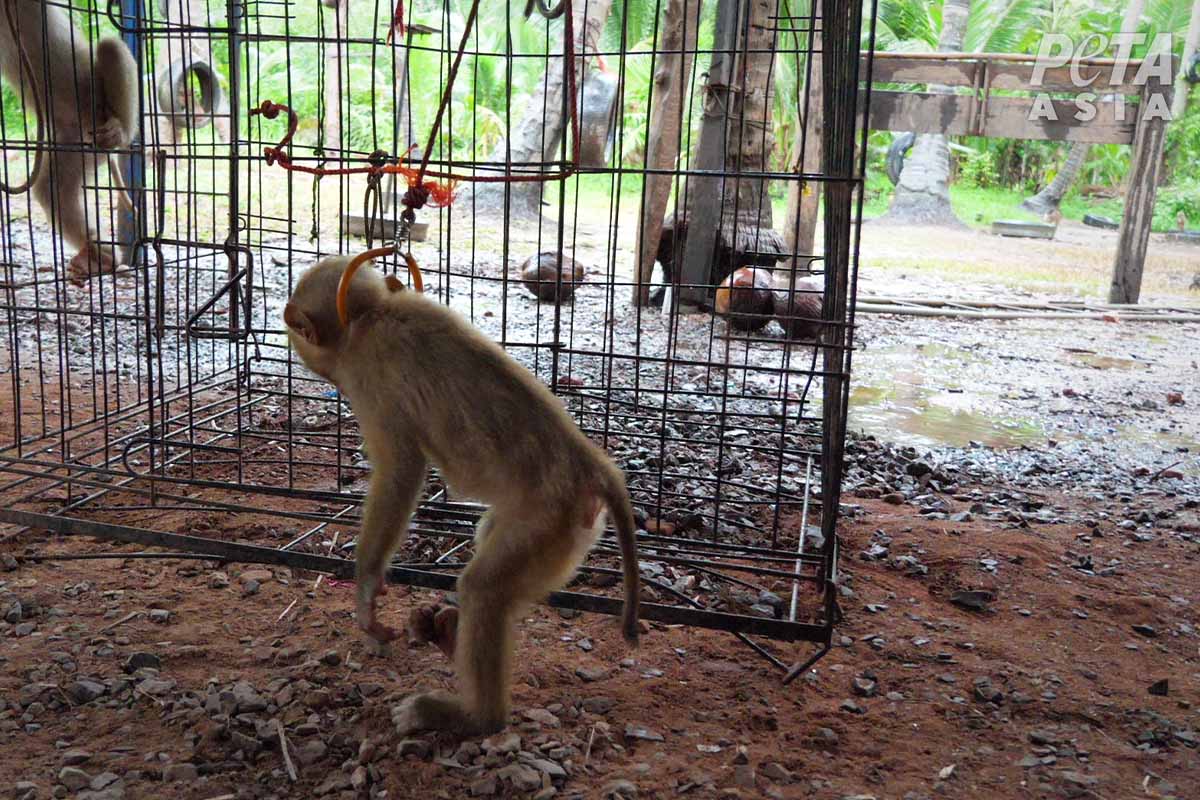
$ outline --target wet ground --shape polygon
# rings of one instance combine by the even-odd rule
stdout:
[[[934,448],[1051,449],[1085,458],[1103,458],[1117,468],[1173,468],[1194,475],[1200,474],[1200,375],[1198,369],[1200,325],[1110,323],[1101,321],[1030,321],[956,320],[862,317],[853,379],[851,427],[899,443]]]

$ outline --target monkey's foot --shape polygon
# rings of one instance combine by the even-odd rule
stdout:
[[[505,726],[503,721],[496,724],[482,725],[471,719],[465,711],[458,697],[443,690],[410,695],[392,709],[392,720],[398,735],[402,737],[418,731],[434,730],[451,732],[460,735],[483,735],[497,732]]]
[[[451,606],[438,606],[431,603],[414,609],[410,613],[407,627],[409,647],[434,642],[450,660],[454,657],[459,610]]]
[[[394,629],[381,623],[377,617],[377,603],[378,597],[385,595],[386,591],[383,581],[379,578],[359,579],[358,588],[356,616],[359,626],[377,642],[384,643],[392,641],[400,637],[400,633]]]
[[[84,285],[92,276],[114,272],[117,265],[109,254],[103,252],[92,243],[83,248],[70,260],[67,273],[68,279],[73,285],[80,286]]]
[[[122,125],[120,120],[115,117],[111,117],[93,131],[93,140],[97,148],[108,150],[116,149],[125,145],[130,138]]]

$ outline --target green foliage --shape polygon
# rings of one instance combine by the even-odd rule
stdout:
[[[1152,227],[1156,230],[1175,230],[1177,226],[1177,216],[1181,213],[1187,218],[1189,225],[1200,222],[1200,180],[1189,179],[1161,188],[1157,193]]]
[[[1165,147],[1166,157],[1170,180],[1185,180],[1200,181],[1200,86],[1192,86],[1190,93],[1190,100],[1183,116],[1173,121],[1167,126]]]
[[[1021,53],[1036,49],[1045,29],[1044,25],[1048,16],[1047,3],[1042,0],[971,0],[966,33],[963,47],[966,52]]]
[[[940,8],[936,8],[938,14],[934,14],[936,4],[914,0],[879,0],[875,34],[875,48],[880,51],[899,52],[929,52],[936,49],[940,25]],[[871,4],[868,0],[864,7],[864,18],[869,19]]]
[[[302,119],[296,142],[299,156],[324,145],[324,115],[339,113],[347,147],[364,153],[380,148],[397,153],[412,144],[406,132],[395,132],[394,49],[382,43],[392,2],[352,6],[348,34],[363,43],[350,44],[338,109],[325,108],[325,87],[337,77],[327,73],[327,47],[314,40],[335,34],[336,14],[315,0],[286,3],[287,13],[250,13],[245,19],[247,38],[241,52],[243,110],[268,99],[290,103]],[[522,17],[525,0],[481,3],[470,49],[495,55],[466,56],[438,145],[440,158],[484,159],[502,140],[505,129],[519,120],[546,68],[545,54],[556,45],[563,23],[528,23]],[[1110,33],[1118,28],[1127,3],[1122,0],[971,0],[964,49],[975,51],[1035,53],[1043,33]],[[608,57],[609,67],[622,78],[622,113],[617,134],[619,163],[630,168],[642,167],[648,133],[655,48],[665,0],[616,0],[602,33],[601,50],[628,54],[623,58]],[[408,93],[416,137],[423,146],[471,0],[410,0],[406,5],[410,20],[440,28],[440,33],[412,39]],[[958,179],[964,188],[1032,192],[1052,179],[1068,148],[1062,143],[964,138],[958,140],[976,152],[958,158]],[[803,21],[798,32],[782,31],[771,84],[773,145],[769,168],[782,171],[792,165],[804,94],[808,42]],[[877,0],[876,49],[892,51],[933,51],[942,25],[940,0]],[[1172,184],[1193,189],[1200,176],[1200,91],[1196,91],[1187,114],[1167,127],[1167,175]],[[1093,146],[1078,183],[1116,187],[1126,178],[1129,161],[1128,146]],[[1142,31],[1151,36],[1160,31],[1183,32],[1193,0],[1147,0]],[[868,205],[891,193],[882,163],[892,134],[872,131],[868,140]],[[114,31],[104,14],[109,0],[72,0],[74,23],[90,37]],[[7,138],[32,137],[32,123],[23,134],[26,113],[6,81],[0,87],[0,123]],[[269,122],[243,114],[236,122],[241,136],[255,142],[277,140],[286,128],[283,120]],[[697,142],[701,96],[698,83],[685,108],[684,147]],[[218,36],[203,44],[219,74],[228,74],[227,39]],[[149,73],[165,67],[167,44],[153,36],[144,55]],[[699,33],[701,51],[712,47],[714,5],[705,3]],[[781,0],[781,14],[800,16],[810,13],[811,0]],[[224,3],[208,2],[214,25],[223,22]],[[693,68],[698,77],[708,69],[708,57],[701,55]],[[157,2],[146,2],[147,11],[157,15]],[[782,185],[771,188],[781,197]]]
[[[989,188],[999,184],[999,179],[993,154],[989,149],[968,153],[958,161],[958,178],[964,185],[979,188]]]
[[[1081,172],[1081,180],[1076,183],[1112,187],[1120,186],[1130,168],[1131,152],[1128,146],[1111,144],[1093,145],[1088,152],[1088,157]],[[1052,174],[1046,180],[1052,179]]]

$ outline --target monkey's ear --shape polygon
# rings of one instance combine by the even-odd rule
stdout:
[[[405,288],[402,282],[393,275],[386,275],[384,279],[387,287],[391,292],[403,291]]]
[[[293,304],[289,302],[284,308],[284,321],[287,326],[306,341],[315,346],[319,346],[319,342],[316,327],[307,315]]]

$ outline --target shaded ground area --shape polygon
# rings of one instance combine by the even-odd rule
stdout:
[[[639,651],[627,652],[608,618],[568,617],[540,607],[523,623],[512,729],[504,736],[458,743],[431,737],[400,741],[390,731],[391,704],[418,687],[451,685],[449,666],[436,650],[398,648],[387,658],[370,655],[353,627],[350,589],[285,571],[180,561],[21,562],[24,552],[98,552],[103,545],[28,535],[6,538],[0,588],[5,621],[0,648],[0,782],[5,793],[28,781],[46,798],[56,785],[89,786],[78,797],[396,797],[529,796],[594,797],[637,790],[639,797],[1189,797],[1200,779],[1197,647],[1197,516],[1195,495],[1130,495],[1126,502],[1151,514],[1128,530],[1117,507],[958,481],[952,493],[928,491],[935,467],[882,499],[857,500],[844,527],[844,623],[832,654],[790,688],[752,652],[728,636],[653,625]],[[428,594],[389,596],[387,615],[399,617]],[[851,453],[859,465],[890,459],[867,441]],[[962,608],[952,601],[961,590],[982,590],[981,611]],[[288,782],[276,719],[284,731],[299,781]],[[932,495],[945,512],[923,510]]]

